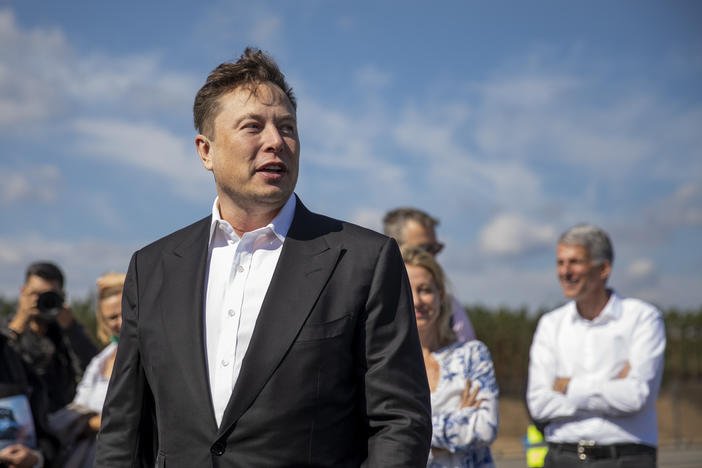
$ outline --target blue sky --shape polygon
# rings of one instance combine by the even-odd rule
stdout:
[[[555,276],[554,243],[561,231],[580,221],[605,227],[614,240],[616,257],[611,284],[623,294],[641,297],[663,306],[699,307],[702,303],[702,59],[702,4],[694,1],[490,2],[337,2],[314,0],[291,2],[0,1],[0,295],[15,297],[28,262],[50,258],[65,267],[70,295],[81,298],[94,289],[94,278],[109,270],[125,270],[132,251],[207,214],[215,194],[212,178],[201,166],[195,151],[191,112],[193,97],[212,67],[237,57],[248,44],[273,54],[297,94],[302,151],[298,195],[313,210],[378,229],[384,212],[398,206],[417,206],[440,218],[439,236],[448,246],[439,258],[450,276],[455,295],[465,302],[529,307],[552,306],[563,300]]]

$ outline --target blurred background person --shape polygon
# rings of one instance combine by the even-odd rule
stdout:
[[[126,275],[122,273],[109,273],[100,277],[97,281],[98,293],[97,316],[97,335],[104,349],[92,359],[78,387],[73,403],[89,409],[98,413],[90,419],[90,427],[96,434],[100,427],[102,408],[117,351],[117,345],[122,322],[121,309],[122,292]]]
[[[9,425],[4,425],[0,442],[0,467],[56,467],[61,465],[53,463],[59,450],[59,442],[50,430],[48,422],[48,399],[46,389],[41,381],[22,358],[9,345],[7,336],[0,332],[0,405],[6,412],[14,407],[12,400],[16,402],[18,398],[23,399],[29,407],[31,421],[35,431],[30,434],[26,427],[18,428],[12,436],[8,432]],[[12,422],[22,426],[27,422],[13,416]],[[8,422],[11,418],[5,418],[4,423]]]
[[[100,429],[102,410],[117,351],[117,345],[122,322],[121,303],[125,274],[119,273],[107,273],[97,280],[98,297],[96,314],[97,336],[104,348],[90,362],[78,386],[74,400],[71,404],[51,415],[50,419],[53,431],[57,434],[64,449],[62,464],[63,468],[91,468],[94,462],[96,446],[96,435]]]
[[[495,440],[498,428],[498,390],[492,361],[488,349],[482,342],[475,340],[464,342],[458,341],[451,327],[451,306],[447,300],[446,281],[443,271],[432,255],[420,248],[404,246],[402,253],[412,292],[416,319],[431,395],[433,433],[431,443],[432,447],[427,466],[432,468],[457,467],[494,467],[489,445]]]
[[[78,321],[74,319],[72,312],[65,300],[63,272],[55,264],[47,262],[35,262],[28,267],[25,276],[25,283],[21,288],[16,312],[5,329],[10,345],[42,380],[49,391],[49,410],[54,411],[63,407],[73,399],[77,385],[87,364],[96,353],[97,349]]]
[[[557,275],[564,294],[571,301],[540,317],[533,339],[530,352],[527,395],[527,404],[533,419],[545,425],[545,437],[549,447],[544,466],[548,468],[595,466],[602,468],[627,466],[656,467],[658,439],[656,401],[663,371],[666,337],[662,316],[656,308],[638,299],[621,297],[607,285],[614,257],[613,248],[608,234],[596,226],[581,224],[569,229],[559,237],[556,251]]]
[[[409,207],[395,209],[388,212],[383,219],[383,229],[385,234],[395,239],[401,247],[406,246],[418,247],[435,257],[443,250],[444,244],[437,240],[435,229],[439,223],[437,219],[418,209]],[[464,307],[452,296],[448,296],[446,300],[452,309],[451,326],[458,340],[464,342],[476,339],[476,334]]]

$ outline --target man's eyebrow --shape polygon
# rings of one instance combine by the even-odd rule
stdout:
[[[238,118],[235,122],[238,124],[245,120],[249,119],[256,120],[265,120],[264,116],[260,114],[251,112],[243,115]],[[282,121],[291,120],[296,122],[296,115],[289,113],[287,113],[275,118],[276,121]]]

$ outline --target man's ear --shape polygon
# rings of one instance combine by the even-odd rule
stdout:
[[[604,260],[601,265],[601,267],[600,278],[605,282],[606,282],[611,273],[611,262],[608,260]]]
[[[196,148],[204,168],[211,172],[213,168],[212,155],[213,152],[211,143],[209,139],[204,135],[198,134],[195,139]]]

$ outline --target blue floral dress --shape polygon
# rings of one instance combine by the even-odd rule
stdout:
[[[431,468],[462,468],[495,467],[489,448],[497,434],[498,424],[498,390],[492,361],[487,347],[480,341],[474,340],[466,343],[456,342],[433,353],[440,367],[439,382],[431,397],[433,431],[431,444],[433,448],[445,450],[435,454],[430,454],[427,466]],[[471,392],[479,385],[477,400],[483,400],[477,408],[470,407],[460,408],[463,393],[468,379],[471,383]]]

